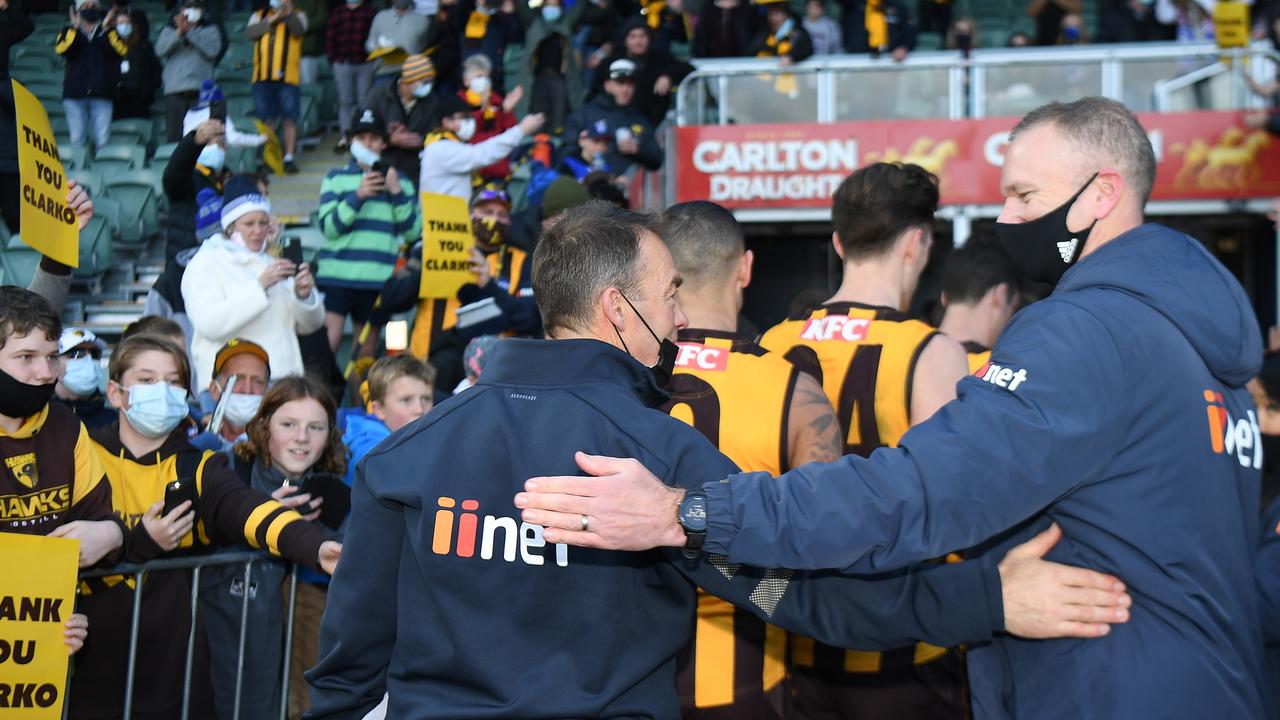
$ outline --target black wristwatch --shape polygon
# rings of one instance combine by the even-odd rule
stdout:
[[[691,491],[686,493],[678,508],[678,521],[684,530],[686,537],[683,553],[689,559],[697,558],[706,540],[707,528],[706,494],[700,491]]]

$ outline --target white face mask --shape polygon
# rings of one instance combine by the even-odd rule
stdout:
[[[473,92],[479,95],[482,95],[491,89],[491,79],[487,76],[478,76],[472,78],[469,83],[469,89]]]
[[[193,24],[197,23],[202,19],[203,11],[199,8],[190,7],[183,10],[183,11],[188,21]]]
[[[243,235],[240,231],[233,231],[228,239],[233,243],[239,246],[249,252],[260,255],[265,254],[267,244],[265,240],[262,243],[261,247],[255,250],[251,247]]]
[[[262,395],[243,394],[232,392],[228,398],[224,416],[233,426],[244,428],[254,417],[257,413],[262,400]]]
[[[133,428],[146,437],[156,439],[164,437],[174,430],[188,412],[186,389],[169,385],[166,381],[152,384],[138,384],[128,388],[130,406],[126,411],[126,417]]]
[[[123,24],[117,25],[116,31],[120,38],[127,39],[132,35],[133,28],[131,24]]]
[[[380,160],[380,155],[370,149],[358,140],[352,140],[350,144],[350,153],[354,160],[359,164],[366,167],[371,167]]]
[[[66,361],[62,383],[65,389],[77,397],[88,397],[98,391],[101,374],[101,366],[98,360],[91,357],[81,357]]]
[[[461,141],[467,142],[474,136],[476,128],[476,120],[472,117],[468,117],[462,121],[459,129],[456,134]]]
[[[433,83],[421,83],[414,89],[412,93],[414,97],[419,99],[427,97],[431,92],[433,88]]]
[[[220,146],[216,144],[210,144],[203,147],[196,163],[212,170],[221,170],[225,161],[225,150]]]

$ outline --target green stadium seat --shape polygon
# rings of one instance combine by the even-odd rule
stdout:
[[[120,204],[114,199],[105,195],[99,195],[93,198],[95,218],[102,217],[106,222],[113,238],[119,238],[120,230],[120,222],[122,211]]]
[[[96,198],[103,189],[102,177],[99,171],[95,168],[91,169],[84,169],[68,172],[68,177],[73,180],[79,185],[85,188],[92,198]]]
[[[141,168],[145,163],[145,148],[139,145],[118,145],[113,143],[97,149],[93,158],[94,169],[104,178],[109,178],[117,174]]]
[[[234,173],[248,173],[256,170],[260,154],[260,147],[231,145],[226,148],[226,166]],[[240,123],[236,120],[236,125],[240,128]]]
[[[127,143],[118,143],[114,140],[116,133],[136,135],[140,144],[145,146],[149,149],[154,146],[154,127],[150,118],[126,118],[114,120],[111,125],[113,144],[129,144]]]
[[[121,206],[120,227],[120,236],[122,241],[128,243],[138,243],[155,235],[158,231],[158,193],[151,172],[143,170],[105,176],[105,194],[118,202]]]
[[[66,169],[71,170],[79,170],[87,168],[91,163],[86,147],[80,146],[60,145],[58,148],[59,155]]]
[[[174,151],[177,147],[178,143],[167,143],[157,146],[151,160],[151,167],[160,168],[162,173]]]
[[[104,274],[113,262],[113,249],[112,232],[108,221],[95,213],[80,234],[80,244],[79,265],[73,272],[74,277],[82,279],[97,278]]]
[[[6,282],[22,287],[27,287],[30,283],[41,260],[41,253],[21,242],[18,235],[12,235],[0,259],[5,268]]]

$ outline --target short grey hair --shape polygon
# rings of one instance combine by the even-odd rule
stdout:
[[[533,255],[532,284],[545,329],[583,330],[590,327],[594,317],[596,297],[607,288],[614,287],[630,300],[638,300],[644,269],[641,262],[641,241],[647,232],[660,239],[662,230],[657,218],[649,214],[626,211],[607,201],[593,200],[586,204],[567,210],[551,228],[543,232],[536,244]]]
[[[1131,112],[1121,102],[1101,97],[1087,97],[1068,103],[1053,102],[1028,112],[1010,133],[1010,140],[1032,127],[1047,124],[1054,126],[1081,154],[1095,160],[1099,166],[1113,165],[1120,171],[1143,205],[1150,197],[1156,174],[1156,161],[1148,135]]]
[[[481,53],[477,53],[470,56],[463,61],[462,68],[463,76],[470,72],[482,72],[487,75],[491,75],[493,69],[493,65],[490,59],[485,55]]]

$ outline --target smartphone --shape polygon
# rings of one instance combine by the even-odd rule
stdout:
[[[296,236],[289,236],[282,239],[281,258],[292,262],[295,266],[295,274],[303,262],[303,251],[300,238]]]
[[[225,101],[214,101],[210,103],[210,111],[209,118],[211,119],[225,122],[227,115],[227,109]]]
[[[300,485],[294,486],[298,488],[292,497],[313,492],[312,484],[307,477]],[[307,504],[294,507],[293,510],[304,516],[314,512],[314,507],[312,502],[308,502]],[[290,481],[287,478],[282,485],[293,486]]]
[[[191,501],[192,505],[188,510],[194,510],[196,498],[196,482],[194,478],[180,478],[169,483],[165,486],[164,505],[162,512],[162,517],[168,515],[179,505],[186,501]]]
[[[380,160],[371,165],[371,171],[379,174],[383,176],[384,181],[390,166],[385,162]]]

